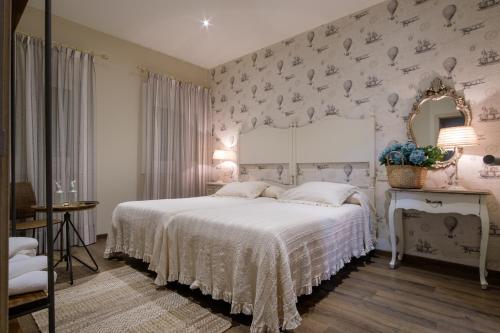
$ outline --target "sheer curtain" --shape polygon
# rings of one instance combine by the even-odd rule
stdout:
[[[60,182],[64,191],[68,191],[71,180],[77,179],[78,198],[82,200],[94,200],[96,196],[95,171],[94,115],[95,87],[95,72],[93,56],[70,48],[54,47],[53,52],[53,164],[54,180]],[[44,98],[44,65],[43,40],[19,34],[16,37],[16,73],[15,96],[17,138],[16,147],[17,181],[31,181],[39,203],[45,202],[44,133],[44,118],[43,114]],[[72,221],[87,245],[96,241],[96,211],[72,212]],[[70,240],[73,245],[79,244],[75,236]],[[45,236],[44,232],[39,235],[39,241],[43,241]]]
[[[210,96],[209,89],[174,80],[164,75],[149,73],[147,79],[143,85],[143,171],[144,178],[143,193],[144,199],[172,198],[198,196],[205,194],[206,184],[209,178],[212,149],[212,119],[209,100]]]

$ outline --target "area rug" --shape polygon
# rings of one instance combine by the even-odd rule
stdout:
[[[187,332],[220,333],[230,328],[231,323],[184,297],[168,289],[156,286],[151,278],[130,267],[127,266],[100,273],[88,280],[68,288],[56,291],[55,295],[56,321],[56,332],[61,333],[73,333],[143,332]],[[47,310],[43,310],[32,314],[41,332],[48,332]]]

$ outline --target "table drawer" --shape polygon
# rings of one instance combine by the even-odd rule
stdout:
[[[479,209],[480,195],[472,194],[453,194],[413,192],[399,192],[394,194],[396,195],[396,205],[399,207],[403,207],[406,209],[414,209],[434,213],[439,213],[480,214]]]

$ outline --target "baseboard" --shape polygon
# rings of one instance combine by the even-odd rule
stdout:
[[[448,274],[451,274],[467,278],[478,279],[478,267],[444,261],[440,260],[405,254],[401,264],[417,267],[421,269]],[[492,270],[488,269],[488,280],[500,280],[500,271]],[[391,252],[376,249],[374,253],[381,256],[389,258],[391,257]]]

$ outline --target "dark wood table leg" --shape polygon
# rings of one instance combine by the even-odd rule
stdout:
[[[73,279],[72,258],[71,252],[70,235],[70,214],[71,213],[67,212],[64,215],[64,219],[66,226],[66,252],[67,266],[69,270],[70,278],[70,284],[73,285]]]

